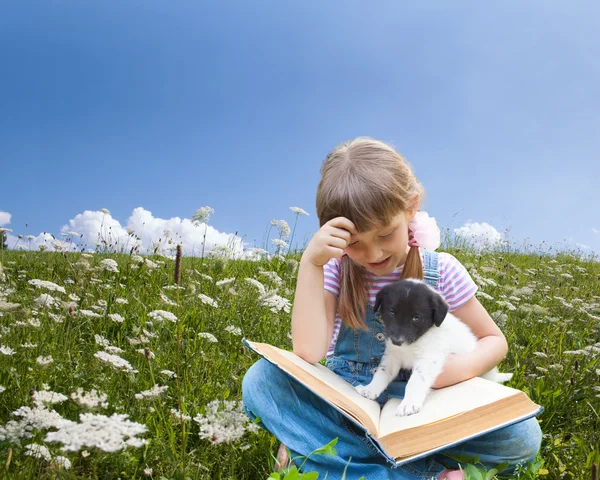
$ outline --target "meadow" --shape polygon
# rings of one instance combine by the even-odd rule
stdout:
[[[254,479],[270,477],[278,443],[269,433],[250,423],[241,409],[241,382],[245,371],[259,358],[241,344],[242,337],[291,349],[290,318],[299,254],[261,259],[257,261],[183,257],[179,283],[175,282],[175,259],[159,255],[145,256],[131,254],[1,251],[0,256],[0,477],[13,479],[80,478]],[[502,250],[479,253],[456,245],[444,248],[462,261],[479,287],[478,297],[505,333],[511,348],[500,369],[515,374],[509,385],[523,390],[546,409],[539,417],[544,436],[538,465],[522,478],[574,479],[591,478],[592,464],[600,461],[600,263],[563,252],[552,255]],[[290,473],[287,478],[314,478]]]

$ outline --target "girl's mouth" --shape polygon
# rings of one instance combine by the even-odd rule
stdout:
[[[375,269],[379,269],[387,267],[390,261],[391,257],[392,256],[389,257],[383,261],[378,263],[368,263],[369,267]]]

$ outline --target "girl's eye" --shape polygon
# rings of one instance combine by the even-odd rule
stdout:
[[[414,323],[418,323],[420,320],[420,316],[418,315],[414,315],[416,316],[413,316],[412,320]]]
[[[386,234],[380,235],[380,238],[390,237],[388,236],[392,235],[393,231],[390,232]]]

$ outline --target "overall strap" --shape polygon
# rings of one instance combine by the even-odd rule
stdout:
[[[424,250],[423,255],[423,265],[424,281],[430,285],[437,289],[438,287],[440,275],[438,265],[438,253]]]

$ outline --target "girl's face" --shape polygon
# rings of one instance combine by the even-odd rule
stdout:
[[[405,263],[409,249],[408,242],[408,227],[412,217],[411,213],[403,212],[392,219],[389,225],[369,231],[352,235],[349,245],[345,249],[346,254],[355,262],[378,276],[390,274],[397,267]]]

